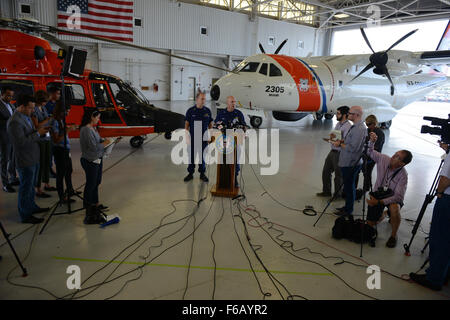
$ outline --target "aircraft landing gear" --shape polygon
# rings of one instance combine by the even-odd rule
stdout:
[[[325,119],[328,120],[332,119],[334,116],[334,114],[332,113],[326,113],[325,115]]]
[[[250,119],[250,123],[252,127],[256,129],[260,127],[262,123],[262,118],[257,116],[252,116]]]
[[[381,123],[380,126],[383,129],[388,129],[390,128],[392,124],[392,120],[389,120],[389,121]]]
[[[130,143],[131,147],[136,148],[137,148],[141,147],[144,141],[144,138],[140,136],[136,136],[130,139]]]
[[[322,120],[323,116],[323,114],[321,113],[316,113],[315,116],[316,120]]]
[[[164,135],[165,139],[170,140],[171,140],[172,134],[172,132],[165,132]]]

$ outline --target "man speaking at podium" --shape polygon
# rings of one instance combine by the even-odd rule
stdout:
[[[238,125],[247,126],[245,120],[243,113],[235,108],[236,104],[236,99],[232,96],[227,96],[227,105],[226,109],[219,110],[216,117],[215,122],[216,124],[220,122],[227,128],[232,128]],[[235,187],[239,187],[237,177],[240,170],[240,166],[237,162],[235,172],[236,176],[235,183]]]

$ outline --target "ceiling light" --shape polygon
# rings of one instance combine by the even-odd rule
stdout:
[[[348,18],[349,16],[348,14],[342,13],[338,13],[340,14],[336,14],[333,16],[339,19]]]

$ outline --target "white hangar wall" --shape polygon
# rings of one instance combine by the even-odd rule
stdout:
[[[295,56],[322,55],[325,39],[323,34],[310,27],[258,17],[253,21],[245,14],[167,0],[134,0],[134,16],[142,19],[143,27],[134,27],[134,44],[172,52],[218,66],[232,68],[234,64],[228,65],[229,60],[237,60],[259,52],[258,43],[261,42],[267,53],[273,53],[281,42],[287,37],[288,41],[280,53]],[[125,48],[79,37],[67,36],[58,36],[78,47],[88,50],[88,59],[87,66],[93,70],[113,74],[131,82],[135,86],[141,89],[150,100],[185,100],[191,98],[194,86],[209,93],[213,80],[222,77],[225,72],[176,59],[143,51]],[[2,0],[0,6],[1,15],[5,17],[20,17],[19,4],[27,3],[31,5],[31,16],[44,24],[57,25],[57,0]],[[207,36],[200,34],[200,26],[207,27]],[[268,44],[269,36],[276,40],[273,46]],[[154,84],[158,85],[158,91],[153,90]]]

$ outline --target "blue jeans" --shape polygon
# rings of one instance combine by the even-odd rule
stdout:
[[[34,210],[40,209],[35,202],[35,184],[36,178],[39,172],[39,164],[34,164],[36,165],[21,168],[17,168],[19,175],[20,184],[19,188],[18,197],[18,209],[22,222],[29,218],[33,213]]]
[[[354,202],[356,197],[356,187],[355,182],[356,178],[360,171],[362,165],[358,165],[354,167],[341,167],[342,176],[344,188],[345,197],[345,212],[350,215],[353,213],[354,206]]]
[[[189,149],[189,154],[190,162],[188,166],[187,171],[191,174],[193,174],[195,170],[195,157],[198,152],[196,153],[194,149],[194,143],[192,143],[190,148]],[[208,143],[206,142],[202,142],[202,151],[200,155],[199,153],[199,159],[201,158],[202,163],[198,165],[198,172],[201,173],[205,173],[206,169],[206,167],[203,155],[204,149],[207,147]]]
[[[450,269],[450,208],[450,195],[444,195],[440,198],[437,198],[433,211],[431,226],[429,237],[429,258],[430,265],[426,272],[426,277],[432,284],[440,286],[444,284],[447,273]]]
[[[87,160],[81,157],[80,161],[83,168],[85,172],[86,180],[84,191],[84,206],[91,205],[99,204],[98,187],[101,183],[102,173],[102,169],[103,161],[99,164],[94,163]]]

